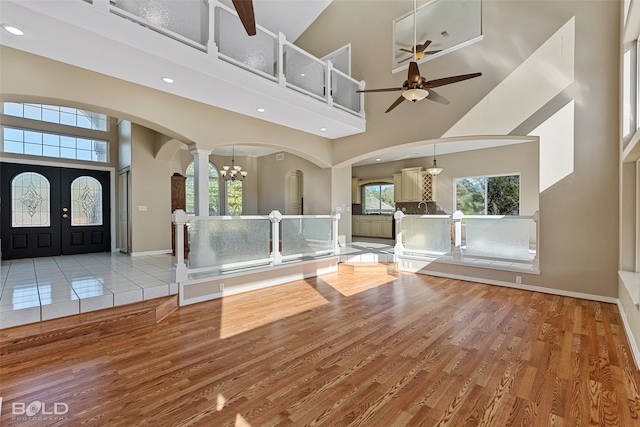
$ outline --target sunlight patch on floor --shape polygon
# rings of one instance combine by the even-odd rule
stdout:
[[[327,284],[346,297],[352,296],[365,291],[389,284],[390,284],[398,278],[387,274],[355,274],[346,282],[343,277],[341,280],[338,275],[331,275],[323,276],[322,280]]]
[[[294,291],[287,285],[269,288],[268,290],[251,292],[222,298],[222,309],[220,323],[220,338],[226,338],[267,325],[274,322],[302,313],[328,303],[328,301],[309,284],[303,286],[297,286]]]

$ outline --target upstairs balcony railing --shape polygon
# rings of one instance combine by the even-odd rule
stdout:
[[[279,85],[306,95],[327,105],[364,119],[364,94],[355,92],[364,88],[364,82],[356,80],[334,67],[330,60],[324,61],[313,56],[288,41],[283,33],[276,34],[256,24],[257,35],[249,37],[238,17],[236,11],[215,0],[201,1],[157,0],[151,1],[127,0],[84,0],[102,12],[107,11],[116,16],[127,19],[205,53]]]

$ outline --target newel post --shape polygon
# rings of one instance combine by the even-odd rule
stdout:
[[[341,217],[339,212],[335,211],[331,213],[332,227],[332,243],[334,255],[340,254],[339,238],[338,233],[338,223]]]
[[[188,219],[185,211],[177,209],[172,215],[172,221],[175,225],[175,247],[176,261],[172,268],[172,281],[176,283],[182,282],[188,280],[188,270],[185,263],[184,256],[184,227]]]
[[[405,215],[402,211],[398,210],[394,213],[394,220],[396,221],[395,234],[396,243],[394,249],[394,257],[396,262],[398,261],[398,257],[403,255],[402,232],[402,220]]]
[[[453,224],[453,243],[454,247],[453,252],[453,259],[456,261],[462,261],[461,240],[462,242],[462,224],[461,222],[464,216],[464,214],[460,211],[455,211],[452,216]]]
[[[282,214],[277,210],[273,210],[269,215],[271,223],[271,235],[272,247],[271,256],[273,264],[276,265],[282,264],[282,255],[280,249],[280,223],[282,218]]]
[[[539,212],[538,210],[533,214],[532,218],[533,220],[536,224],[536,249],[535,256],[533,260],[533,269],[537,271],[539,271],[539,265],[540,237],[540,219]]]

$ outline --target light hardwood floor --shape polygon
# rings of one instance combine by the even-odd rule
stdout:
[[[616,305],[420,275],[354,274],[342,272],[181,308],[156,325],[106,338],[98,342],[1,364],[2,426],[278,426],[548,426],[640,426],[640,376],[633,363]],[[12,403],[42,401],[49,412],[56,401],[67,404],[70,411],[59,420],[12,420]]]

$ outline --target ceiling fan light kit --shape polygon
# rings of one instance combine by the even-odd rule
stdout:
[[[419,101],[425,98],[430,94],[427,90],[419,88],[413,88],[415,89],[411,89],[405,90],[402,94],[402,95],[405,99],[410,101],[415,102]]]

